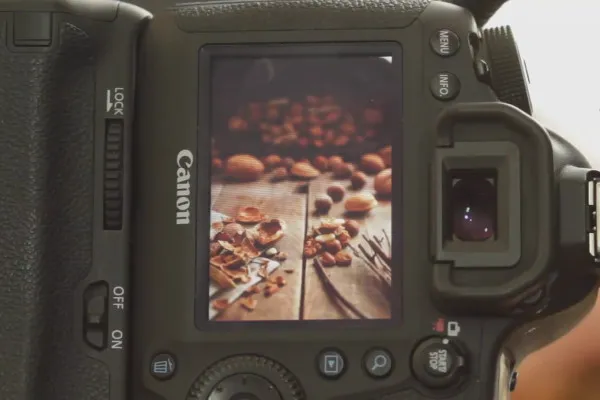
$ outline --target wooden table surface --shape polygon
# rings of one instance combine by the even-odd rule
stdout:
[[[313,264],[313,259],[303,260],[304,241],[310,228],[318,225],[322,216],[316,216],[314,208],[314,197],[326,192],[327,187],[336,182],[349,187],[349,180],[339,181],[333,179],[328,172],[311,181],[303,182],[293,180],[271,183],[271,173],[266,173],[260,181],[248,183],[231,183],[213,179],[212,190],[212,210],[234,217],[240,207],[255,206],[270,217],[283,220],[286,224],[285,236],[274,245],[279,251],[287,253],[288,257],[272,276],[282,275],[288,283],[272,297],[266,298],[261,294],[254,295],[258,302],[254,311],[249,311],[234,303],[215,319],[221,321],[322,320],[353,319],[358,317],[350,313],[327,291]],[[389,302],[381,283],[361,259],[354,257],[351,267],[326,267],[326,272],[338,290],[370,319],[390,319],[391,310]],[[361,218],[351,217],[361,224],[361,233],[381,236],[384,229],[390,235],[392,211],[390,201],[379,199],[378,206]],[[329,213],[330,217],[345,218],[343,202],[334,204]],[[372,178],[370,178],[363,191],[372,191]],[[364,241],[359,234],[351,243],[355,245]],[[346,197],[352,194],[352,190],[348,188]]]

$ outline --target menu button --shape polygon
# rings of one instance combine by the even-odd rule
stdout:
[[[452,56],[458,52],[460,45],[460,40],[458,36],[453,32],[447,29],[441,29],[436,32],[431,36],[430,43],[433,51],[440,56],[444,57],[448,57]]]

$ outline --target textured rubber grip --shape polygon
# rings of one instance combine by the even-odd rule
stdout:
[[[94,73],[94,42],[87,33],[74,24],[63,22],[57,23],[52,48],[26,51],[10,48],[10,29],[13,13],[3,12],[0,16],[1,35],[0,62],[0,182],[2,186],[0,200],[0,399],[7,400],[104,400],[109,398],[109,372],[104,365],[86,356],[74,337],[73,299],[77,284],[87,276],[92,264],[93,159]]]

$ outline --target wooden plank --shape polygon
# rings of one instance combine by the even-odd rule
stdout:
[[[212,210],[234,217],[240,207],[255,206],[259,208],[270,217],[283,220],[286,224],[285,236],[273,246],[280,250],[289,256],[272,276],[282,275],[288,283],[278,292],[267,299],[263,293],[253,295],[259,301],[254,311],[248,311],[239,304],[234,303],[215,319],[219,321],[249,321],[296,320],[300,319],[303,279],[302,269],[303,265],[302,254],[306,222],[306,194],[297,191],[298,183],[289,181],[276,183],[271,183],[267,174],[261,181],[248,183],[221,183],[215,179],[215,191],[213,195]],[[284,270],[294,269],[292,274]]]
[[[352,264],[348,267],[330,267],[325,269],[329,277],[341,293],[366,316],[372,319],[387,319],[391,317],[391,310],[390,303],[380,282],[361,259],[354,257]],[[305,298],[303,319],[310,320],[329,320],[357,318],[353,315],[349,315],[324,288],[323,284],[311,260],[307,260],[305,271]],[[384,229],[391,235],[392,208],[389,200],[379,199],[379,205],[366,215],[360,217],[352,216],[361,225],[361,233],[381,236]],[[349,186],[349,180],[341,181],[333,179],[330,174],[324,174],[310,184],[309,197],[309,227],[318,226],[322,217],[314,216],[314,200],[317,195],[325,193],[328,187],[336,182],[348,187],[346,197],[356,193]],[[334,204],[329,213],[329,217],[342,218],[350,218],[345,213],[343,201]],[[373,179],[369,178],[367,184],[363,190],[373,192]],[[360,235],[350,241],[355,246],[364,241]]]

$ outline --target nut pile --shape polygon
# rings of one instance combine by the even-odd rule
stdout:
[[[392,193],[392,175],[391,164],[392,150],[391,146],[386,146],[377,153],[364,154],[358,165],[345,161],[341,156],[326,157],[322,155],[316,156],[313,160],[303,159],[296,160],[290,157],[283,158],[276,154],[272,154],[260,160],[251,154],[237,154],[230,157],[224,162],[218,158],[213,158],[213,173],[223,172],[227,178],[241,182],[249,182],[258,180],[266,173],[271,173],[270,178],[272,182],[280,182],[291,178],[307,181],[314,179],[325,173],[330,173],[333,178],[343,180],[349,179],[353,190],[359,190],[365,187],[369,175],[375,176],[374,190],[377,194],[386,196]],[[345,195],[345,187],[338,184],[333,186],[326,192],[333,201],[338,203]]]
[[[310,147],[319,149],[327,146],[336,147],[343,147],[353,143],[361,143],[367,140],[378,136],[384,118],[382,110],[374,106],[369,106],[355,116],[350,110],[343,108],[333,96],[307,96],[303,99],[295,100],[288,98],[273,99],[266,102],[253,102],[242,108],[239,114],[230,118],[228,122],[228,128],[230,132],[238,134],[259,133],[263,143],[284,146],[294,145],[304,148]]]
[[[212,224],[214,235],[210,242],[210,279],[223,289],[231,289],[250,282],[251,278],[249,264],[258,257],[262,256],[281,262],[287,260],[287,254],[278,250],[272,246],[284,236],[286,226],[284,221],[265,216],[258,207],[249,206],[240,208],[234,218],[227,218]],[[264,288],[265,297],[270,297],[286,284],[284,277],[270,277],[267,270],[269,262],[266,260],[260,264],[257,274],[267,282]],[[250,296],[258,290],[256,285],[247,290],[240,304],[248,310],[254,310],[257,301]],[[223,310],[230,305],[227,299],[217,299],[211,303],[216,310]],[[285,268],[284,271],[292,273],[293,269]]]
[[[353,220],[327,218],[321,220],[319,226],[313,228],[307,237],[305,241],[303,254],[305,258],[309,258],[318,257],[322,265],[326,267],[339,266],[350,266],[352,262],[352,257],[351,253],[345,250],[353,237],[357,236],[360,230],[359,224]]]
[[[333,176],[339,179],[350,179],[350,189],[359,191],[365,188],[368,182],[368,175],[375,175],[373,182],[373,189],[376,194],[384,197],[392,194],[391,145],[380,150],[379,154],[370,153],[363,156],[358,168],[349,163],[345,163],[341,157],[335,156],[328,159],[326,169],[331,168],[333,172]],[[355,193],[346,198],[346,187],[339,183],[334,183],[327,188],[326,193],[316,194],[314,201],[314,207],[317,213],[324,215],[328,214],[333,204],[345,199],[344,206],[348,213],[366,213],[378,205],[378,201],[373,194],[368,191]]]

